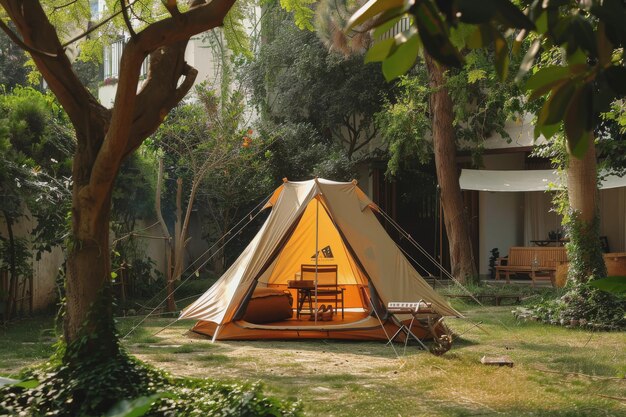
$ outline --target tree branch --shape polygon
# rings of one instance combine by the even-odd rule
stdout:
[[[72,0],[67,3],[59,6],[54,6],[52,12],[51,12],[52,14],[64,8],[68,7],[73,4],[74,4],[79,0]]]
[[[159,50],[151,55],[150,68],[145,84],[137,97],[137,103],[129,141],[124,154],[128,154],[138,147],[143,141],[157,129],[166,115],[180,102],[193,86],[198,72],[184,61],[184,53],[187,42],[182,42],[177,45]],[[183,82],[178,86],[180,76],[184,77]]]
[[[123,12],[123,7],[121,11],[116,12],[109,16],[105,19],[94,25],[84,32],[76,36],[63,44],[62,47],[65,48],[71,44],[85,37],[91,33],[95,31],[110,21]],[[128,7],[132,6],[137,0],[136,0],[128,4]]]
[[[0,27],[14,43],[18,45],[19,47],[32,54],[36,54],[54,58],[58,55],[44,51],[31,47],[21,40],[11,29],[8,25],[7,26],[1,18],[0,20]]]
[[[128,13],[128,9],[127,8],[131,6],[127,4],[127,0],[120,0],[121,11],[123,16],[124,21],[129,32],[131,38],[136,38],[136,34],[132,26]]]
[[[187,70],[184,74],[184,51],[189,38],[194,35],[221,25],[234,0],[214,0],[209,3],[199,3],[194,0],[190,9],[179,16],[166,18],[150,25],[137,34],[136,38],[129,41],[124,50],[120,67],[120,81],[118,85],[114,108],[127,109],[123,112],[114,112],[110,125],[115,132],[109,132],[103,148],[103,164],[120,163],[115,161],[131,152],[150,134],[155,130],[170,110],[181,100],[191,87],[197,73]],[[168,57],[176,63],[175,67],[169,70],[160,67],[162,72],[154,77],[150,75],[142,92],[136,95],[140,65],[147,56],[161,48],[161,58]],[[184,83],[177,89],[178,80],[183,75],[187,75]],[[151,69],[158,67],[152,63],[160,55],[152,54]],[[141,112],[145,116],[140,123]],[[154,86],[154,79],[160,84]],[[113,159],[106,162],[107,157]],[[146,96],[151,101],[145,101]],[[163,89],[163,82],[167,83]]]
[[[180,11],[178,9],[176,0],[165,0],[164,4],[166,8],[171,15],[171,16],[175,17],[180,15]]]
[[[177,16],[170,17],[154,23],[147,27],[139,33],[138,47],[147,55],[158,48],[164,46],[169,46],[181,41],[186,41],[192,36],[197,34],[223,25],[224,18],[236,0],[213,0],[208,3],[200,3],[191,7],[188,11]]]

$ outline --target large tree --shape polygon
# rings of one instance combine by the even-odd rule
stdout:
[[[441,193],[441,200],[449,246],[452,274],[464,282],[477,278],[476,264],[473,255],[469,224],[459,183],[459,175],[456,162],[456,135],[454,121],[455,116],[452,100],[447,84],[446,68],[425,53],[426,82],[430,87],[429,102],[430,130],[432,134],[433,151],[437,178]],[[348,2],[339,2],[332,0],[323,0],[318,7],[316,22],[319,36],[333,48],[341,50],[350,55],[348,61],[359,59],[366,47],[374,43],[393,43],[396,32],[401,36],[401,30],[397,27],[388,27],[386,32],[373,34],[374,40],[368,33],[368,25],[362,25],[349,37],[342,35],[346,19],[349,15]],[[397,74],[387,68],[382,69],[390,82]],[[385,140],[386,132],[379,132],[375,123],[372,136],[378,134]],[[365,86],[357,85],[360,90],[351,93],[363,95]],[[366,62],[378,59],[368,56]],[[349,85],[351,92],[356,85]],[[385,98],[378,93],[378,100]]]
[[[28,52],[50,88],[66,111],[76,131],[77,145],[73,163],[72,220],[72,242],[69,252],[64,331],[65,340],[70,343],[85,335],[102,334],[96,314],[88,315],[92,306],[98,302],[110,279],[109,238],[109,223],[113,185],[121,164],[147,137],[155,131],[169,111],[188,93],[198,72],[184,61],[184,54],[187,43],[191,36],[221,25],[234,0],[194,1],[187,10],[181,11],[174,0],[164,4],[171,15],[138,28],[132,27],[129,15],[131,6],[122,1],[122,13],[128,25],[127,30],[131,35],[125,46],[121,60],[118,88],[113,108],[108,109],[101,105],[79,80],[65,51],[67,39],[61,39],[64,28],[55,27],[49,18],[51,11],[46,3],[38,1],[1,0],[0,3],[16,29],[16,34],[5,23],[0,24],[13,40]],[[145,82],[138,89],[141,64],[150,55],[150,67]],[[110,315],[110,304],[105,302],[101,314]],[[106,333],[103,340],[108,344],[116,338]],[[66,8],[83,6],[71,1]],[[87,345],[102,342],[92,337]]]
[[[297,28],[292,17],[288,15],[275,4],[267,9],[266,25],[264,29],[265,41],[261,46],[258,55],[248,67],[248,78],[253,90],[253,101],[261,111],[264,120],[270,120],[275,123],[308,123],[330,144],[338,144],[344,148],[348,159],[355,160],[370,154],[370,145],[377,134],[372,115],[380,110],[385,98],[393,94],[392,85],[386,82],[375,64],[364,66],[360,56],[346,56],[334,49],[329,50],[313,32]]]
[[[454,112],[452,100],[446,81],[445,68],[426,53],[425,60],[428,73],[429,83],[432,90],[430,97],[430,112],[434,157],[438,184],[440,188],[441,203],[444,215],[444,221],[449,243],[449,247],[452,275],[464,282],[476,279],[477,275],[477,269],[473,254],[469,223],[461,191],[456,160],[456,140],[454,128]]]

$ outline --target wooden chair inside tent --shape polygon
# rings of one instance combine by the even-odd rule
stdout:
[[[315,282],[317,273],[317,296],[316,300],[318,304],[325,302],[334,302],[335,311],[339,311],[339,306],[341,307],[342,319],[344,318],[344,294],[345,288],[338,286],[338,265],[313,265],[301,264],[301,279]]]

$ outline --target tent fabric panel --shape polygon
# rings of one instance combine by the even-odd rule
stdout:
[[[356,192],[354,184],[333,186],[321,185],[321,189],[330,211],[332,217],[342,231],[347,242],[356,254],[385,305],[390,302],[415,302],[421,299],[431,303],[437,312],[443,315],[460,316],[458,312],[451,307],[444,298],[434,291],[423,279],[404,256],[370,209],[364,210],[361,215],[357,214],[360,210],[359,200],[355,196]]]
[[[281,185],[274,191],[266,203],[262,208],[261,210],[274,206],[277,203],[278,199],[282,193],[283,189],[283,186]]]
[[[262,234],[256,251],[250,259],[245,272],[242,277],[240,287],[231,300],[231,304],[225,313],[221,323],[226,323],[233,319],[235,313],[253,284],[256,277],[260,274],[262,269],[268,262],[297,218],[301,215],[308,203],[316,193],[316,188],[314,182],[300,187],[295,187],[286,182],[278,200],[266,222],[266,226]]]
[[[316,188],[313,181],[298,187],[288,183],[283,185],[283,190],[279,195],[277,203],[259,232],[251,243],[224,275],[199,299],[182,312],[180,318],[195,318],[213,321],[220,324],[231,320],[244,297],[249,291],[254,280],[268,261],[296,219],[302,212],[315,193]]]
[[[259,242],[267,223],[262,226],[260,231],[228,270],[197,300],[183,310],[179,318],[194,318],[212,321],[219,323],[221,322],[228,307],[230,301],[241,284],[241,279],[250,260],[254,253],[258,248]]]

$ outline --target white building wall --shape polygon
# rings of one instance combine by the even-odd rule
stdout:
[[[501,256],[505,256],[510,246],[522,246],[524,242],[524,198],[523,193],[485,192],[479,192],[479,274],[486,276],[489,272],[489,260],[491,249],[498,247]],[[512,170],[524,168],[524,153],[511,153],[496,155],[484,155],[483,160],[486,169],[493,169]]]
[[[626,252],[626,188],[617,188],[602,190],[599,193],[600,225],[600,234],[608,238],[609,247],[611,252]]]
[[[212,55],[212,50],[205,39],[204,35],[198,35],[190,40],[185,51],[185,59],[187,63],[198,70],[198,74],[194,83],[194,86],[202,82],[207,81],[214,85],[218,85],[219,81],[218,72],[219,66],[216,66],[215,60]],[[108,108],[113,107],[117,86],[117,74],[105,81],[110,84],[101,86],[98,90],[98,98],[101,104]],[[141,80],[137,90],[141,90],[142,84]],[[193,86],[189,94],[193,94]]]
[[[39,260],[36,259],[36,252],[32,249],[30,263],[32,269],[33,283],[33,311],[37,311],[45,309],[51,306],[57,298],[56,279],[65,259],[64,254],[60,247],[54,247],[51,252],[44,252]],[[24,209],[25,215],[21,217],[17,223],[13,225],[13,231],[15,238],[25,239],[27,242],[31,242],[32,231],[36,226],[36,221],[26,207]],[[4,219],[0,216],[0,235],[4,237],[8,237],[8,231]],[[28,302],[24,303],[24,311],[28,311]]]

